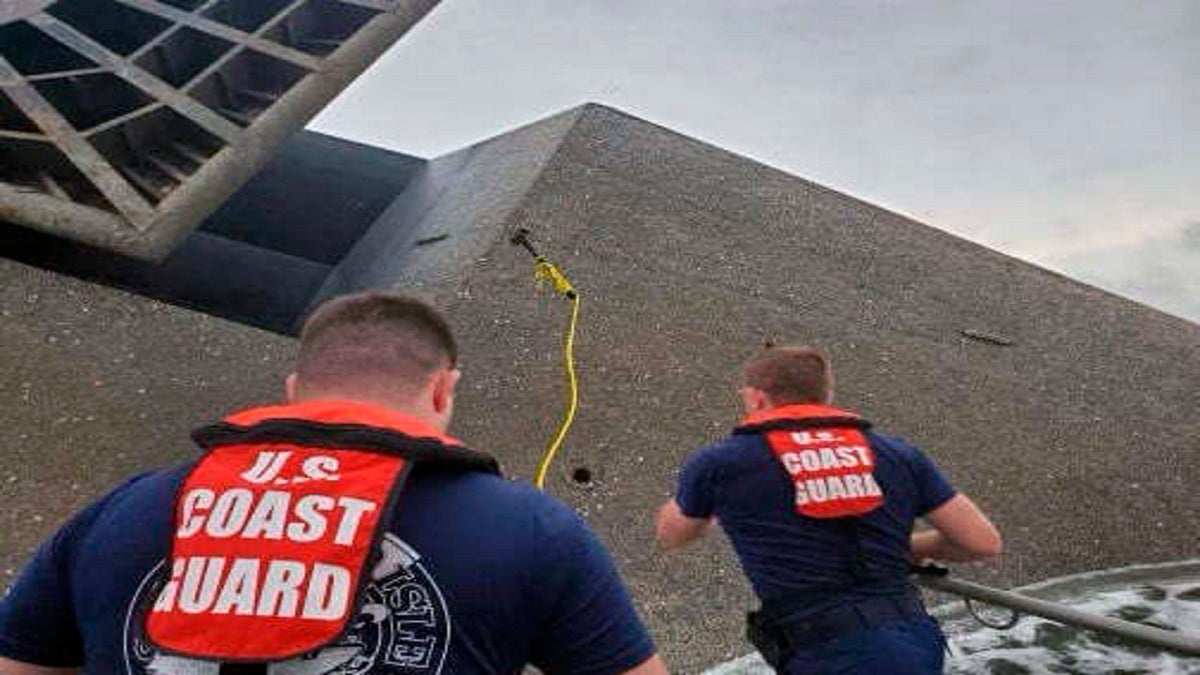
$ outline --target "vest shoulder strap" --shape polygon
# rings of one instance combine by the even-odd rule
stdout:
[[[451,445],[434,438],[413,437],[398,431],[361,424],[333,423],[302,419],[273,419],[249,426],[243,426],[225,422],[200,427],[192,433],[193,440],[206,450],[228,445],[271,443],[288,443],[316,448],[357,449],[400,457],[423,469],[437,469],[466,472],[478,472],[501,475],[499,463],[493,456],[457,445]]]
[[[781,418],[739,425],[732,431],[736,435],[757,434],[774,430],[799,430],[819,428],[853,428],[865,431],[873,426],[870,421],[850,415],[844,417],[834,416],[811,417],[805,418]]]

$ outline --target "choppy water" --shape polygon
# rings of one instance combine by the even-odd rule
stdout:
[[[1114,637],[1067,626],[1034,617],[1023,617],[1016,627],[1002,631],[984,627],[966,615],[961,602],[952,602],[934,609],[949,638],[951,655],[947,660],[946,672],[953,675],[977,674],[1014,675],[1050,673],[1124,675],[1200,675],[1200,658],[1185,658],[1140,645],[1125,643]],[[1039,597],[1059,601],[1086,611],[1200,635],[1200,563],[1193,561],[1166,565],[1144,566],[1074,576],[1045,582],[1017,590]],[[705,675],[771,675],[772,671],[754,654],[709,670]],[[1001,622],[1009,615],[1005,610],[986,608],[981,611],[990,621]]]

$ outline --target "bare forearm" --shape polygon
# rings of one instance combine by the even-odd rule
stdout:
[[[656,538],[661,548],[668,551],[680,548],[694,540],[704,536],[711,525],[711,519],[694,519],[685,516],[678,505],[674,500],[670,500],[660,509],[656,526]]]
[[[949,561],[966,562],[993,558],[1002,552],[1003,544],[999,531],[974,503],[965,495],[960,493],[927,514],[924,519],[934,529],[913,534],[911,545],[914,559],[918,561],[930,559]]]
[[[11,660],[6,658],[0,657],[0,675],[73,675],[79,672],[77,668],[55,668],[24,663]]]
[[[984,559],[991,556],[977,554],[956,545],[940,532],[932,530],[913,533],[911,540],[912,557],[915,561],[932,560],[955,562],[969,562]]]

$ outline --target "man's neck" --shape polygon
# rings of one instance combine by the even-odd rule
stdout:
[[[291,403],[300,403],[324,400],[333,400],[360,403],[380,407],[399,414],[414,418],[445,433],[446,429],[442,419],[431,410],[426,407],[418,405],[410,398],[359,392],[349,393],[330,390],[323,390],[316,392],[306,392],[302,395],[295,398]]]

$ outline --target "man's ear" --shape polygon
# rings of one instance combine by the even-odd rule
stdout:
[[[433,391],[433,407],[436,412],[441,413],[448,409],[452,404],[455,391],[458,382],[461,376],[461,371],[456,368],[450,368],[440,372],[435,379]]]
[[[745,408],[747,413],[754,413],[774,407],[768,396],[763,390],[752,387],[742,387],[741,393]]]
[[[285,386],[286,398],[289,403],[296,402],[298,387],[298,378],[296,373],[290,373],[285,380]]]

